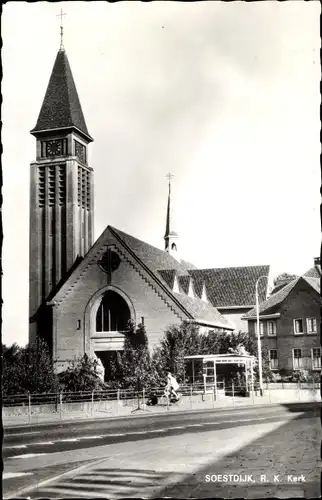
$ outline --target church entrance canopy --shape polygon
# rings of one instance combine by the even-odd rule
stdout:
[[[248,390],[250,383],[252,388],[254,387],[254,375],[253,373],[254,357],[249,355],[227,354],[209,354],[205,355],[197,355],[187,356],[184,358],[186,363],[187,368],[190,368],[191,377],[190,377],[192,384],[203,382],[204,392],[213,392],[217,393],[218,382],[217,373],[217,365],[229,365],[233,364],[240,365],[244,365],[246,378],[246,390]],[[249,374],[250,376],[250,381],[249,380]]]

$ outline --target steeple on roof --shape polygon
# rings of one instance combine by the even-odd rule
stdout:
[[[177,232],[174,231],[173,224],[173,212],[171,196],[171,179],[174,175],[170,173],[166,175],[169,180],[169,184],[168,201],[167,209],[166,222],[166,229],[164,239],[168,238],[171,236],[178,236]]]
[[[75,128],[84,135],[89,142],[93,141],[88,132],[78,95],[67,56],[65,50],[61,48],[57,55],[44,99],[38,118],[36,126],[31,130],[31,134],[35,135],[40,132],[52,130],[71,128]]]

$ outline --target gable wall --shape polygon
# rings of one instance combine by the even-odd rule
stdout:
[[[88,303],[97,291],[105,289],[108,284],[107,276],[96,263],[97,258],[89,267],[81,279],[75,283],[72,289],[61,303],[55,307],[56,343],[56,356],[61,360],[71,359],[86,352],[92,356],[92,344],[90,340],[90,334],[86,318],[85,310],[89,311]],[[121,265],[112,274],[111,285],[122,290],[131,301],[135,311],[136,320],[138,324],[143,316],[151,351],[158,344],[166,328],[172,324],[179,324],[182,318],[175,314],[156,292],[154,288],[150,286],[144,278],[146,272],[141,269],[141,274],[122,256]],[[77,328],[80,321],[80,329]]]
[[[248,332],[248,322],[244,320],[241,319],[244,315],[252,309],[251,307],[247,309],[243,308],[239,309],[218,308],[218,311],[227,319],[233,324],[235,325],[235,330],[237,331]]]

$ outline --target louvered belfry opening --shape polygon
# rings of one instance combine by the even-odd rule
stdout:
[[[79,227],[79,254],[84,255],[87,251],[90,245],[89,238],[90,211],[91,209],[91,175],[89,171],[85,168],[81,166],[78,166],[77,175],[77,203],[78,207]]]
[[[41,252],[42,256],[41,277],[41,292],[42,300],[44,300],[66,272],[66,205],[67,201],[66,197],[67,193],[66,186],[66,164],[55,164],[57,165],[41,166],[38,167],[38,201],[37,205],[40,212],[38,233],[42,235],[41,240]]]

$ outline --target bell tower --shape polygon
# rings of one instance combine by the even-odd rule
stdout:
[[[46,309],[46,300],[65,278],[77,259],[85,255],[93,243],[93,170],[88,163],[88,146],[93,140],[88,131],[66,53],[61,40],[61,45],[56,57],[47,89],[36,125],[30,132],[36,139],[36,160],[31,163],[30,178],[30,225],[29,320],[29,341],[33,343],[39,334],[52,337],[52,333],[39,331],[43,329],[49,329],[47,320],[45,327],[41,325],[42,312]]]

